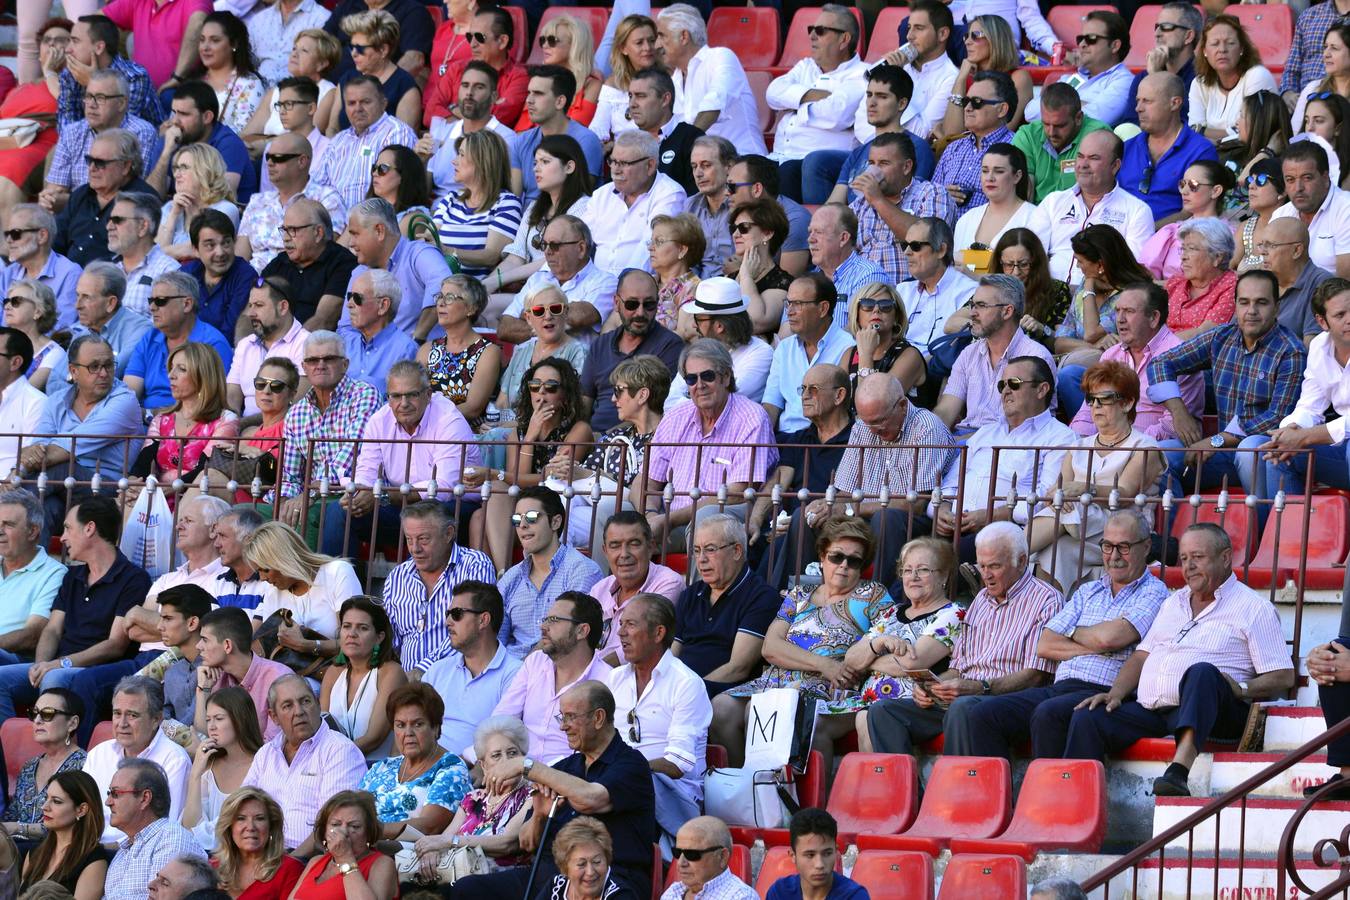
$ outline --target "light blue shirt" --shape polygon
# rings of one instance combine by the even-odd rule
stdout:
[[[1059,81],[1067,83],[1074,87],[1080,96],[1084,115],[1103,121],[1113,127],[1121,122],[1129,111],[1128,100],[1134,77],[1130,69],[1122,62],[1092,77],[1083,69],[1060,77]],[[1025,114],[1027,121],[1040,120],[1039,96],[1028,102]]]
[[[1117,619],[1125,619],[1141,637],[1147,633],[1162,604],[1170,592],[1163,582],[1146,570],[1139,578],[1113,594],[1108,576],[1081,584],[1061,609],[1045,626],[1047,630],[1066,635],[1076,627],[1086,627]],[[1062,662],[1057,668],[1055,680],[1077,679],[1110,688],[1124,663],[1136,648],[1137,642],[1116,651],[1079,656]]]
[[[434,246],[425,242],[400,238],[385,268],[397,279],[402,290],[402,297],[391,327],[411,336],[424,309],[435,306],[435,294],[439,292],[442,281],[452,274],[441,252]],[[353,269],[347,290],[351,291],[356,278],[370,269],[367,265],[358,265]],[[350,312],[344,302],[339,327],[350,326]]]
[[[805,346],[800,337],[795,334],[781,341],[775,349],[762,401],[781,410],[776,429],[781,433],[789,433],[806,428],[810,423],[803,414],[801,397],[797,392],[808,369],[819,363],[837,364],[846,350],[854,345],[854,337],[832,322],[817,344],[815,356],[808,358]]]
[[[136,376],[143,380],[144,407],[150,410],[173,405],[174,399],[170,390],[167,369],[169,352],[164,334],[156,329],[150,329],[145,332],[133,352],[126,370],[127,377]],[[216,351],[222,360],[225,371],[229,370],[233,355],[233,349],[229,341],[215,328],[200,318],[195,323],[188,337],[188,341],[204,344]]]
[[[498,649],[484,671],[475,677],[465,665],[463,655],[454,650],[433,664],[423,676],[422,681],[433,686],[442,697],[453,698],[453,702],[446,705],[439,742],[447,750],[461,755],[472,746],[475,732],[479,724],[490,716],[504,692],[522,665],[523,660],[510,654],[503,645],[498,644]]]
[[[549,572],[540,588],[536,589],[530,577],[531,557],[527,556],[504,574],[498,583],[504,602],[504,618],[498,635],[511,654],[523,659],[540,639],[541,621],[553,601],[562,593],[569,590],[587,592],[604,575],[597,564],[568,545],[562,543],[549,562]]]
[[[83,270],[80,266],[53,250],[49,252],[48,258],[38,276],[37,280],[51,288],[55,294],[58,318],[54,329],[69,329],[72,323],[76,321],[75,303],[76,299],[76,283]],[[0,298],[8,295],[8,290],[13,283],[28,278],[22,263],[14,262],[0,270]]]
[[[6,576],[0,571],[0,634],[5,634],[22,629],[30,616],[49,617],[54,600],[67,570],[65,565],[49,556],[44,548],[38,548],[35,556],[30,562]]]
[[[895,281],[880,265],[870,258],[862,255],[856,251],[836,269],[832,279],[838,294],[838,299],[833,313],[834,326],[846,331],[849,301],[854,292],[871,283],[878,282],[894,286]]]
[[[543,136],[539,127],[535,127],[519,134],[511,150],[510,159],[511,169],[521,171],[523,189],[521,206],[526,207],[540,195],[533,171],[534,151],[540,146]],[[566,133],[578,142],[586,158],[588,167],[593,179],[599,179],[604,157],[604,151],[598,137],[587,127],[569,118]]]
[[[115,382],[108,395],[93,408],[82,421],[75,413],[72,404],[74,392],[49,397],[37,426],[37,434],[62,436],[55,438],[36,438],[34,445],[54,445],[69,451],[71,446],[70,436],[75,436],[75,463],[88,469],[98,468],[105,477],[119,477],[137,456],[142,442],[136,441],[124,449],[122,441],[110,436],[143,435],[146,431],[141,404],[134,393],[120,380]]]
[[[375,388],[383,399],[386,395],[387,377],[390,367],[397,361],[416,358],[418,345],[405,333],[390,325],[383,328],[369,341],[354,327],[348,325],[340,327],[339,332],[344,341],[349,362],[348,375],[356,380],[363,381]]]
[[[116,376],[119,380],[124,376],[132,354],[145,332],[152,328],[149,319],[120,306],[97,333],[109,343],[113,350],[116,367]],[[63,354],[58,363],[53,366],[46,390],[49,397],[63,395],[70,389],[68,357]],[[72,338],[94,332],[77,321],[71,327]]]

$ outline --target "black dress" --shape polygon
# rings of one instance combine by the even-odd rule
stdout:
[[[96,845],[76,866],[72,872],[65,878],[57,880],[53,879],[45,879],[34,877],[34,881],[25,880],[20,886],[20,893],[26,891],[35,883],[45,880],[53,880],[67,890],[73,894],[80,877],[84,870],[90,865],[98,861],[106,862],[108,858],[106,853],[101,846]]]

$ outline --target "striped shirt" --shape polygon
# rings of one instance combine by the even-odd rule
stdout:
[[[448,195],[435,203],[432,215],[442,246],[460,251],[478,251],[484,249],[490,232],[494,231],[510,240],[514,239],[520,224],[522,209],[519,198],[504,190],[492,206],[482,212],[472,209],[457,193]],[[463,273],[477,277],[488,272],[491,267],[463,264]]]
[[[1150,710],[1180,705],[1180,683],[1189,667],[1206,661],[1236,681],[1246,681],[1257,675],[1293,668],[1276,607],[1231,575],[1216,591],[1214,600],[1197,614],[1193,612],[1190,587],[1181,588],[1165,600],[1152,625],[1136,649],[1149,655],[1143,664],[1136,693],[1139,704]]]
[[[877,263],[889,276],[889,283],[898,283],[909,278],[907,258],[898,244],[899,239],[864,196],[859,196],[849,205],[858,219],[857,252]],[[935,183],[914,178],[901,194],[895,206],[914,217],[940,217],[951,227],[955,219],[955,204],[946,190]],[[890,199],[885,197],[884,202],[890,203]]]
[[[847,440],[848,448],[844,452],[835,475],[834,484],[840,491],[851,492],[859,489],[868,497],[876,497],[883,486],[888,488],[893,498],[902,498],[911,491],[923,494],[932,492],[954,451],[936,445],[950,445],[952,438],[944,423],[930,411],[910,404],[899,436],[895,442],[884,441],[861,420],[855,420]]]
[[[1066,635],[1077,627],[1085,627],[1119,619],[1125,619],[1140,636],[1146,635],[1169,591],[1163,582],[1146,570],[1139,578],[1113,594],[1108,576],[1082,584],[1046,626],[1047,630]],[[1060,662],[1056,675],[1056,682],[1077,679],[1108,688],[1113,684],[1123,664],[1135,649],[1133,644],[1116,651],[1081,656]]]
[[[201,848],[193,834],[171,818],[161,818],[153,821],[134,836],[120,841],[117,851],[108,866],[103,896],[123,898],[127,900],[145,900],[148,896],[148,886],[162,867],[181,856],[204,858]]]
[[[243,785],[258,787],[270,794],[281,806],[284,816],[284,842],[287,848],[297,847],[312,835],[315,821],[324,803],[339,791],[358,789],[367,767],[363,754],[352,741],[320,720],[316,733],[300,745],[291,761],[287,761],[283,748],[286,735],[278,734],[259,749],[243,781]]]
[[[496,583],[496,568],[485,553],[454,544],[447,564],[429,594],[414,559],[405,560],[391,571],[384,583],[381,602],[394,628],[403,668],[407,671],[418,670],[425,672],[450,651],[449,634],[445,621],[455,588],[467,580],[477,580],[492,584]]]
[[[671,505],[672,512],[694,503],[686,494],[694,486],[714,495],[723,484],[748,483],[760,486],[779,459],[772,427],[762,406],[737,393],[728,396],[725,407],[711,428],[705,431],[700,410],[695,403],[679,404],[668,412],[657,427],[648,450],[649,477],[656,481],[670,484],[675,492]],[[729,497],[729,502],[737,502],[741,498]]]
[[[401,144],[411,147],[416,144],[416,136],[409,126],[386,112],[363,133],[358,134],[354,127],[343,130],[333,137],[319,163],[318,171],[311,174],[311,183],[328,186],[335,190],[348,210],[365,198],[371,183],[373,165],[383,149],[393,144]]]
[[[353,470],[358,442],[366,423],[381,405],[378,392],[366,383],[345,376],[335,388],[326,410],[320,411],[313,398],[313,391],[306,394],[287,413],[283,432],[284,444],[280,483],[281,498],[295,497],[301,492],[307,454],[312,453],[310,481],[326,479],[337,488]],[[310,446],[310,439],[332,438],[332,442],[320,442]]]
[[[1055,663],[1039,657],[1036,652],[1041,631],[1062,607],[1062,595],[1048,584],[1034,577],[1028,567],[1021,578],[1013,585],[1002,602],[995,600],[985,588],[979,592],[966,612],[961,631],[955,642],[951,658],[951,668],[964,678],[990,680],[1028,669],[1054,674]]]
[[[60,136],[52,156],[52,162],[45,181],[72,190],[88,183],[88,167],[85,159],[98,135],[82,117],[81,119],[60,128]],[[143,165],[142,171],[151,172],[160,152],[160,140],[154,125],[128,112],[121,123],[115,127],[127,130],[137,138]]]

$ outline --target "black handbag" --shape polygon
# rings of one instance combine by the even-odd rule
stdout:
[[[254,634],[254,652],[287,666],[300,675],[321,680],[325,672],[333,664],[333,659],[297,651],[287,647],[280,642],[278,632],[282,625],[291,626],[295,624],[291,609],[279,609],[260,624]],[[309,641],[329,639],[320,633],[300,625],[302,636]]]

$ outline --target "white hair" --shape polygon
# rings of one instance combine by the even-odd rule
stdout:
[[[693,45],[700,48],[707,44],[707,33],[706,24],[698,10],[689,4],[677,3],[664,8],[657,18],[659,22],[667,22],[674,30],[687,32]]]
[[[1022,528],[1013,522],[1000,521],[988,524],[976,535],[975,544],[977,549],[984,548],[988,549],[1001,546],[1011,553],[1013,559],[1023,563],[1028,559],[1029,551],[1026,535]]]
[[[390,298],[390,306],[388,315],[391,320],[396,316],[401,302],[402,291],[399,282],[387,269],[375,268],[363,273],[369,277],[371,284],[372,291],[376,297],[382,296]]]
[[[652,159],[658,159],[660,150],[660,144],[656,137],[645,131],[639,130],[628,130],[616,135],[614,141],[616,149],[621,146],[637,150],[644,157]]]
[[[334,331],[326,330],[318,330],[310,333],[304,343],[304,349],[307,355],[313,349],[323,346],[336,346],[341,351],[340,355],[346,358],[346,347],[343,338]]]
[[[1177,233],[1178,240],[1183,240],[1189,235],[1194,234],[1204,240],[1210,254],[1223,260],[1230,260],[1235,251],[1235,239],[1232,229],[1222,220],[1211,217],[1203,217],[1189,220],[1181,224]]]

